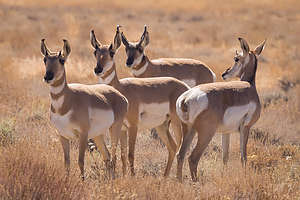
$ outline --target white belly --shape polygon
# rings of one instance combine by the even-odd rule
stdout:
[[[235,106],[227,108],[224,114],[223,118],[223,122],[218,128],[218,132],[225,133],[233,132],[238,130],[241,124],[243,123],[247,124],[250,120],[255,111],[256,107],[256,104],[253,102],[249,102],[249,104],[247,104],[239,106]]]
[[[89,108],[89,116],[90,128],[88,132],[88,138],[93,138],[101,134],[105,134],[108,129],[110,128],[114,121],[114,114],[112,110],[107,110],[95,109]]]
[[[64,136],[66,138],[70,138],[68,139],[75,137],[73,130],[75,130],[79,128],[79,127],[70,123],[70,118],[72,114],[73,111],[71,110],[69,110],[66,114],[62,116],[56,113],[50,113],[50,119],[51,121],[54,125],[58,131],[60,135]]]
[[[142,130],[156,127],[162,124],[167,118],[167,114],[169,114],[169,102],[164,102],[166,103],[158,103],[144,104],[140,104],[139,107],[139,125],[138,123],[139,130]]]

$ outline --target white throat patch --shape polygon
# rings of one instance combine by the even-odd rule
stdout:
[[[145,72],[147,68],[148,64],[148,62],[146,62],[144,66],[137,70],[133,69],[132,70],[133,75],[135,76],[139,76]]]
[[[114,69],[111,74],[104,79],[101,77],[99,77],[99,83],[102,84],[110,84],[111,82],[114,78],[116,73]]]
[[[50,86],[50,92],[53,94],[58,94],[62,91],[65,86],[65,78],[63,82],[61,85],[60,85],[56,87]]]

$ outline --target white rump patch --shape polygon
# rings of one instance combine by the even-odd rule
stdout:
[[[100,77],[99,78],[99,83],[102,84],[110,84],[111,82],[114,78],[116,73],[115,71],[116,70],[112,71],[112,73],[104,79]]]
[[[203,91],[196,87],[195,87],[183,93],[178,99],[176,103],[176,109],[177,113],[181,120],[187,123],[193,123],[197,116],[208,107],[208,99],[207,94]],[[188,109],[186,113],[183,113],[181,107],[181,101],[185,101],[185,105],[186,103]]]
[[[133,75],[136,76],[140,76],[141,75],[147,70],[148,62],[146,62],[144,66],[137,70],[133,69],[132,70]]]
[[[57,114],[59,113],[54,113],[50,112],[50,119],[51,121],[54,125],[58,131],[60,135],[61,135],[66,138],[68,138],[70,139],[75,137],[74,133],[73,135],[73,130],[76,129],[80,128],[74,124],[71,124],[70,121],[71,116],[73,111],[71,110],[69,110],[66,114],[62,115]]]
[[[113,110],[105,110],[93,108],[93,109],[89,107],[88,109],[89,117],[90,128],[88,132],[88,138],[93,138],[101,134],[105,134],[106,131],[110,128],[114,121],[114,115]]]
[[[196,81],[192,79],[183,79],[182,81],[188,85],[189,87],[193,87],[196,86]]]
[[[143,130],[156,127],[162,124],[167,119],[166,117],[168,113],[169,115],[169,102],[166,102],[162,103],[158,103],[144,104],[140,104],[139,107],[139,122],[138,124],[139,130]]]
[[[223,119],[223,123],[218,129],[219,132],[220,130],[223,134],[224,133],[232,131],[238,131],[239,128],[242,122],[243,123],[248,124],[252,118],[253,115],[256,109],[256,103],[255,103],[251,101],[247,104],[238,106],[234,106],[227,108],[224,114]]]

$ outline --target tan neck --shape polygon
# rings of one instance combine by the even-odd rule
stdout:
[[[50,85],[50,89],[51,107],[51,111],[54,113],[58,113],[63,114],[67,111],[61,109],[65,106],[64,105],[65,100],[69,89],[67,84],[65,71],[64,73],[63,71],[63,75],[57,80],[52,84]]]
[[[100,81],[98,82],[110,85],[116,88],[118,88],[120,84],[117,74],[116,69],[115,63],[113,63],[112,67],[100,77]]]
[[[139,76],[143,77],[150,69],[148,68],[150,68],[152,63],[151,62],[146,55],[143,55],[143,58],[140,64],[139,63],[136,67],[132,68],[132,72],[135,77],[141,77]]]

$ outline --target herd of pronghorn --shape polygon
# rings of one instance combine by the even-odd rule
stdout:
[[[244,166],[247,159],[246,148],[250,129],[260,117],[261,107],[256,88],[255,79],[257,64],[257,58],[261,53],[265,45],[265,41],[251,51],[245,39],[239,37],[242,53],[235,52],[234,65],[221,75],[224,80],[233,77],[239,77],[240,81],[217,82],[214,72],[207,66],[198,60],[178,58],[164,58],[151,60],[146,56],[144,51],[149,42],[149,35],[146,25],[140,40],[136,42],[129,42],[118,25],[112,45],[103,45],[97,40],[93,29],[90,34],[91,43],[97,63],[94,72],[99,78],[99,84],[92,85],[78,84],[68,84],[64,64],[71,51],[70,46],[67,40],[63,40],[64,44],[62,51],[53,53],[45,46],[45,39],[41,39],[41,53],[43,54],[46,71],[44,79],[50,86],[51,107],[50,112],[50,119],[59,132],[64,154],[65,165],[68,175],[70,167],[70,146],[69,139],[79,137],[79,155],[78,164],[83,178],[84,176],[84,158],[88,140],[93,139],[102,155],[107,169],[114,177],[117,143],[121,143],[121,155],[123,174],[126,174],[127,164],[127,152],[131,174],[134,174],[134,155],[137,133],[146,129],[155,128],[159,136],[167,148],[169,153],[164,176],[168,176],[174,159],[177,154],[177,177],[181,182],[184,158],[196,132],[198,133],[197,143],[188,160],[192,180],[197,181],[197,166],[200,158],[217,130],[222,133],[223,163],[227,164],[230,135],[231,131],[240,131],[240,142],[241,160]],[[126,66],[131,69],[134,78],[119,79],[116,70],[115,55],[122,42],[125,47],[127,57]],[[106,146],[104,140],[105,133],[109,130],[111,142],[111,155]],[[129,152],[126,151],[129,141]]]

